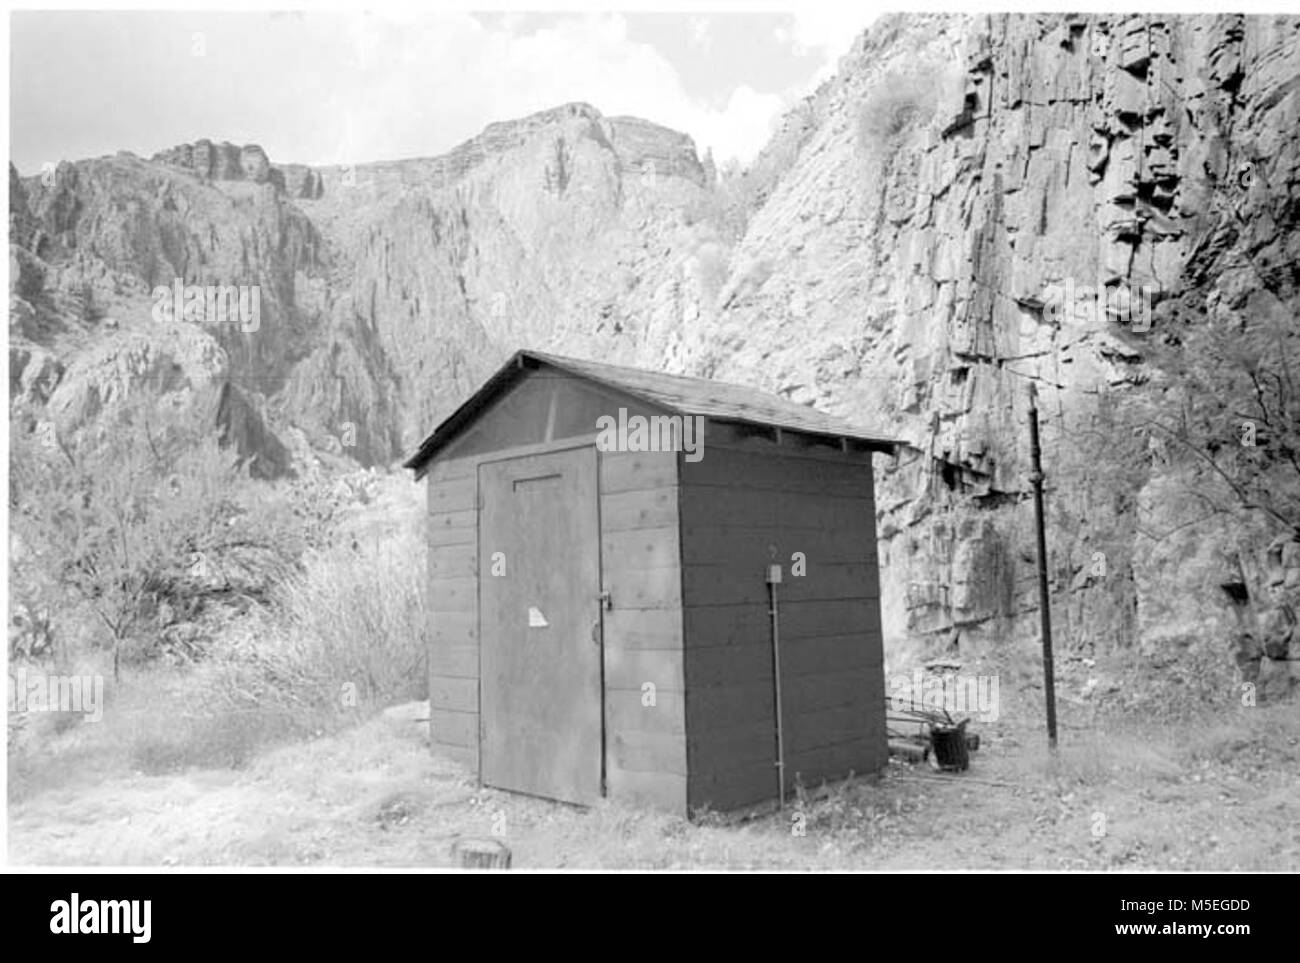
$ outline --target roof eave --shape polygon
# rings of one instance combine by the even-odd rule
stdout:
[[[428,464],[436,453],[441,448],[480,410],[498,393],[516,379],[523,368],[528,352],[520,349],[504,364],[477,390],[450,415],[440,423],[430,435],[425,438],[412,456],[403,463],[403,467],[414,471],[416,481],[420,480],[426,472]]]
[[[563,359],[521,348],[468,399],[440,424],[420,445],[414,454],[402,466],[415,472],[415,481],[423,478],[432,459],[460,430],[469,421],[527,368],[547,365],[593,384],[615,390],[661,410],[691,418],[699,414],[668,403],[648,392],[639,391],[635,387],[597,376],[584,369],[565,365]],[[736,418],[719,418],[702,415],[715,421],[749,424],[760,427],[776,427],[788,433],[837,440],[844,446],[848,442],[896,457],[903,444],[900,440],[880,438],[844,431],[820,431],[802,427],[781,425],[775,422]]]

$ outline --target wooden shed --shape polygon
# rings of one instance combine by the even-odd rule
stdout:
[[[434,750],[461,759],[489,786],[583,804],[605,796],[643,800],[684,815],[704,807],[725,810],[776,798],[778,791],[778,704],[785,789],[877,770],[887,761],[872,456],[896,446],[815,409],[744,387],[521,350],[427,438],[406,465],[428,481],[429,681]],[[780,566],[780,583],[770,588],[771,566]]]

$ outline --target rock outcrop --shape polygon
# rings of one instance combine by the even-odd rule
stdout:
[[[679,177],[704,187],[707,179],[703,164],[697,155],[693,141],[687,136],[641,119],[630,117],[615,117],[609,119],[605,127],[610,142],[622,161],[624,172],[649,178],[661,175]]]
[[[228,142],[215,143],[209,140],[202,139],[192,144],[183,144],[155,154],[151,161],[191,172],[203,181],[248,181],[254,183],[270,183],[293,198],[316,199],[323,193],[323,182],[318,172],[304,165],[296,164],[273,167],[263,148],[253,143],[240,147]]]

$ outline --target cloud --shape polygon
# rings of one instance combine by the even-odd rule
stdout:
[[[292,17],[239,14],[26,14],[14,30],[13,156],[22,170],[38,169],[45,158],[94,156],[124,148],[144,155],[200,137],[260,142],[274,161],[331,164],[425,156],[444,152],[496,120],[510,119],[572,101],[586,101],[608,115],[630,114],[685,131],[702,151],[711,146],[717,160],[750,160],[765,145],[776,119],[805,89],[761,93],[745,82],[733,87],[725,101],[687,89],[669,51],[632,38],[621,14],[476,17],[468,13],[385,13],[381,14],[312,14]],[[790,42],[824,50],[846,48],[853,31],[841,28],[845,16],[822,13],[792,18]],[[687,44],[705,50],[715,41],[716,22],[691,16]],[[195,30],[205,33],[205,57],[191,57],[190,42]]]
[[[719,166],[729,159],[734,158],[744,163],[753,159],[769,140],[780,117],[789,106],[789,98],[774,94],[759,93],[746,84],[734,89],[725,106],[718,111],[692,104],[683,110],[680,122],[681,129],[700,131],[693,135],[702,155],[705,148],[711,148]]]
[[[778,40],[789,45],[796,55],[815,54],[821,56],[821,63],[815,72],[814,85],[819,84],[833,74],[840,59],[846,54],[857,37],[879,17],[878,13],[857,8],[852,4],[813,6],[790,14],[790,24],[776,27]]]
[[[703,17],[691,17],[688,23],[692,45],[706,51],[710,50],[713,46],[712,21],[708,16]]]
[[[607,115],[634,115],[690,134],[701,151],[710,146],[719,162],[733,156],[747,162],[762,148],[790,98],[757,92],[746,84],[736,87],[723,107],[714,107],[685,90],[675,67],[654,46],[629,39],[626,19],[619,15],[570,16],[521,37],[498,25],[487,27],[468,18],[464,21],[440,20],[439,24],[370,22],[361,43],[370,58],[382,58],[383,64],[338,112],[354,121],[338,151],[359,158],[421,155],[447,149],[450,144],[435,141],[439,126],[456,128],[459,137],[473,136],[486,119],[509,119],[571,101],[587,101]],[[392,34],[396,28],[404,33],[400,44]],[[407,51],[407,56],[393,56],[393,49]]]
[[[851,4],[838,5],[806,5],[807,8],[791,14],[792,23],[785,38],[792,44],[797,52],[819,49],[832,58],[837,59],[845,54],[857,36],[877,18],[878,14],[867,10],[857,9]]]

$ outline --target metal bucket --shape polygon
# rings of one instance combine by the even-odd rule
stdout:
[[[936,725],[931,727],[931,743],[934,755],[934,761],[939,770],[964,771],[969,768],[969,749],[965,730],[968,720],[963,720],[955,726]]]

